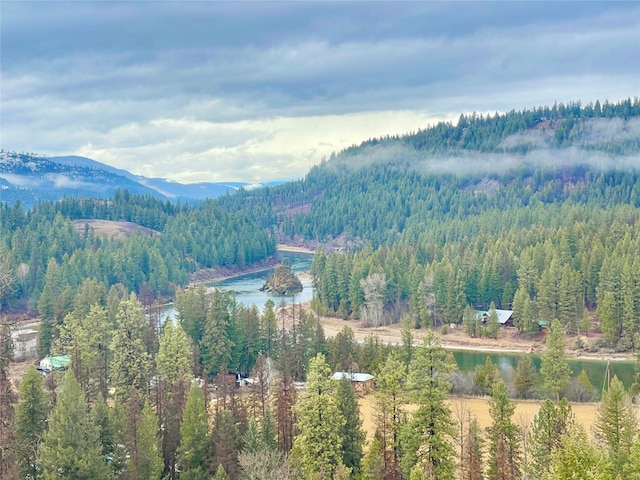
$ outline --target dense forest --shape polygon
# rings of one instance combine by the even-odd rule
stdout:
[[[566,334],[578,336],[587,329],[599,331],[598,341],[583,343],[585,350],[640,351],[640,100],[630,99],[617,103],[571,104],[493,115],[461,115],[458,124],[442,123],[407,135],[372,139],[344,150],[311,169],[305,179],[270,188],[241,192],[194,206],[165,202],[119,190],[111,200],[71,198],[25,208],[0,203],[0,307],[4,313],[37,312],[40,320],[38,355],[67,356],[67,371],[51,371],[45,378],[31,366],[14,393],[7,379],[13,341],[6,321],[0,327],[0,478],[191,479],[535,479],[634,479],[640,471],[640,440],[636,401],[640,386],[640,361],[629,393],[615,376],[601,393],[583,372],[573,379],[564,351]],[[263,311],[237,302],[233,294],[189,286],[190,275],[202,269],[242,267],[264,261],[274,253],[277,240],[318,246],[312,265],[315,293],[311,306],[319,314],[358,319],[373,327],[403,321],[402,344],[389,346],[373,335],[359,343],[348,326],[328,340],[317,317],[297,307],[279,309],[270,301]],[[470,336],[497,336],[496,308],[513,309],[515,328],[525,337],[546,328],[546,347],[538,370],[531,355],[522,355],[512,378],[504,378],[489,359],[473,373],[460,372],[433,329],[460,323]],[[370,395],[373,429],[366,437],[355,389],[349,379],[332,380],[333,372],[372,372],[376,386]],[[130,221],[150,230],[121,238],[103,237],[81,222],[90,219]],[[454,410],[449,395],[485,396],[490,405],[490,424],[481,427],[473,412]],[[600,400],[592,431],[587,432],[573,414],[570,402]],[[535,419],[515,419],[515,398],[544,400]],[[150,305],[172,298],[178,315],[175,323],[157,317]],[[474,310],[488,310],[487,325],[480,324]],[[417,326],[425,332],[421,346],[411,336]]]

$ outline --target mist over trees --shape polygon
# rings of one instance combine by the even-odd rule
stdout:
[[[0,468],[2,478],[253,479],[501,479],[632,478],[640,468],[640,438],[632,393],[640,389],[640,366],[630,393],[615,377],[604,391],[591,436],[576,422],[567,399],[573,388],[587,400],[595,398],[588,377],[571,380],[563,348],[564,335],[577,336],[597,325],[603,338],[584,347],[624,351],[640,349],[640,167],[640,102],[630,99],[617,103],[571,104],[493,115],[462,115],[456,125],[443,123],[403,136],[372,139],[343,151],[312,169],[303,180],[272,188],[246,191],[195,206],[168,203],[120,191],[109,201],[76,198],[38,204],[27,212],[19,205],[0,204]],[[266,304],[263,311],[238,303],[232,293],[187,286],[193,274],[203,269],[242,268],[272,256],[278,240],[318,246],[311,269],[315,290],[312,306],[317,314],[356,319],[375,328],[403,321],[402,344],[389,346],[373,334],[359,343],[348,326],[328,340],[315,313]],[[539,372],[530,356],[522,356],[512,378],[504,378],[489,358],[471,376],[458,371],[433,328],[461,323],[469,336],[498,337],[497,312],[499,308],[514,310],[515,329],[525,337],[548,324],[547,347]],[[7,380],[13,344],[4,313],[36,311],[41,321],[38,355],[63,354],[71,358],[67,373],[53,372],[44,380],[30,368],[15,393]],[[371,436],[364,436],[358,395],[349,380],[332,380],[333,371],[375,374]],[[127,220],[156,231],[112,239],[72,223],[81,219]],[[472,412],[454,411],[448,394],[484,395],[490,403],[490,425],[482,428]],[[514,402],[509,396],[546,399],[535,418],[526,425],[514,417]],[[171,298],[178,313],[175,323],[154,317],[151,306]],[[414,346],[413,327],[425,329],[424,344]],[[484,324],[474,310],[488,310]]]

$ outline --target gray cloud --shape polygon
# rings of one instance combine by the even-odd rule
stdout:
[[[3,147],[52,154],[81,154],[147,175],[203,180],[270,180],[299,176],[325,155],[371,136],[425,127],[428,122],[457,118],[459,112],[509,110],[568,100],[618,100],[640,92],[640,8],[637,4],[589,2],[461,3],[209,2],[2,2],[2,84],[1,115]],[[370,133],[347,127],[349,114],[371,127]],[[406,112],[405,120],[388,127],[385,112]],[[408,119],[420,119],[422,124],[408,125]],[[316,129],[316,137],[299,128]]]

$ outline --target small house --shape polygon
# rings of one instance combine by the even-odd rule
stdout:
[[[499,323],[502,326],[513,326],[513,310],[508,310],[496,309],[497,314]],[[489,313],[488,311],[481,311],[475,310],[476,318],[481,318],[482,323],[486,323]]]
[[[52,356],[46,357],[40,361],[38,369],[39,370],[45,373],[49,373],[55,370],[64,370],[69,366],[71,361],[70,356],[66,355],[61,355],[57,356]]]
[[[365,373],[335,372],[331,379],[336,380],[340,380],[346,377],[350,381],[353,387],[356,394],[365,395],[373,390],[373,381],[374,377],[372,375]]]

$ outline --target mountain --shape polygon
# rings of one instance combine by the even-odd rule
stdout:
[[[452,220],[468,224],[467,217],[482,214],[490,210],[503,211],[510,208],[521,208],[528,214],[527,208],[532,204],[595,203],[605,206],[618,201],[640,208],[640,100],[636,98],[613,104],[606,102],[582,106],[579,102],[485,116],[476,114],[461,115],[457,123],[445,122],[405,135],[374,138],[346,149],[311,169],[304,179],[266,190],[252,191],[217,200],[229,211],[242,212],[264,229],[276,222],[279,242],[330,243],[342,249],[369,243],[375,246],[396,242],[408,230],[417,232],[427,218],[434,222],[428,229]]]
[[[203,182],[192,184],[184,184],[161,178],[151,178],[135,175],[125,170],[112,167],[88,158],[77,156],[47,157],[31,154],[2,151],[0,153],[0,201],[12,204],[19,200],[25,207],[29,208],[39,201],[47,200],[52,201],[65,197],[87,197],[110,198],[117,189],[125,189],[133,194],[148,195],[162,200],[179,201],[191,203],[235,192],[241,188],[250,189],[264,186],[240,182]],[[278,184],[280,182],[273,182],[268,185]]]

